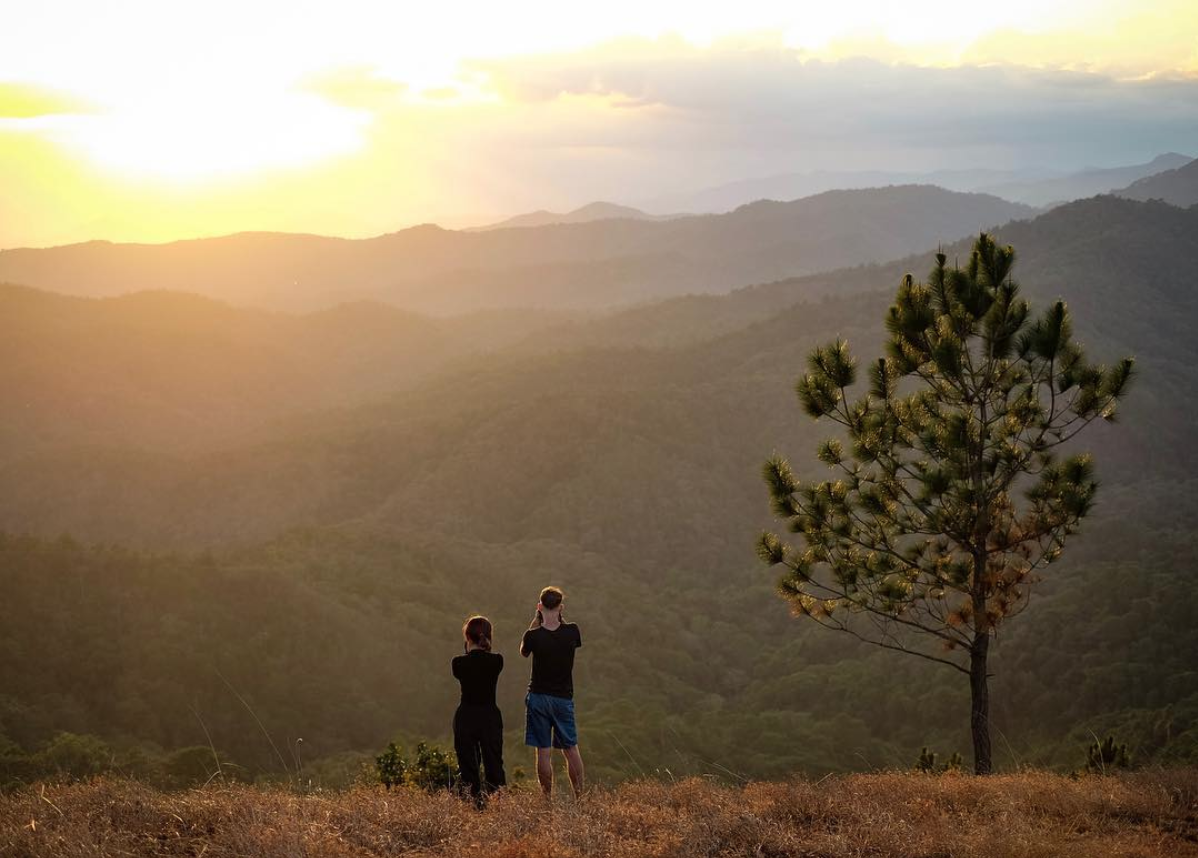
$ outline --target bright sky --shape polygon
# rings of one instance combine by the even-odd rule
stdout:
[[[286,229],[349,235],[374,234],[419,221],[576,205],[597,197],[622,201],[777,172],[824,168],[926,169],[937,166],[1056,166],[1151,157],[1161,146],[1191,150],[1198,70],[1198,4],[1190,0],[1014,0],[963,7],[959,0],[695,3],[617,0],[588,4],[553,2],[288,2],[140,0],[39,0],[6,8],[0,67],[0,247],[102,238],[152,241],[249,229]],[[919,140],[914,129],[928,127],[919,89],[958,111],[989,97],[993,86],[1007,123],[1014,116],[1048,130],[1016,140]],[[1050,123],[1068,116],[1078,140]]]

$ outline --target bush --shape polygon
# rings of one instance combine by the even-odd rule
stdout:
[[[378,755],[375,760],[379,781],[388,789],[401,785],[405,782],[407,763],[402,753],[402,749],[392,741],[382,754]]]
[[[219,758],[209,746],[192,746],[175,751],[167,756],[162,765],[163,776],[167,785],[172,788],[185,788],[205,785],[217,777],[231,777],[234,768],[228,760]]]
[[[937,754],[930,751],[925,745],[922,749],[915,767],[916,771],[932,774],[941,774],[950,771],[959,771],[963,765],[963,759],[959,753],[954,752],[943,766],[936,763]]]
[[[110,771],[113,767],[114,755],[107,743],[95,736],[61,732],[56,735],[46,746],[35,755],[35,765],[42,773],[62,778],[83,779]]]
[[[410,761],[404,756],[402,747],[391,741],[383,753],[374,758],[379,781],[389,789],[401,785],[419,789],[429,792],[452,788],[456,779],[457,763],[454,755],[436,745],[421,741],[417,744],[415,760]]]
[[[406,781],[409,785],[429,792],[451,788],[456,780],[457,763],[455,754],[421,741],[416,748],[416,760],[406,771]]]
[[[1087,747],[1087,772],[1103,774],[1116,769],[1126,769],[1131,767],[1130,755],[1126,744],[1116,744],[1113,736],[1109,735],[1100,744],[1097,739]]]

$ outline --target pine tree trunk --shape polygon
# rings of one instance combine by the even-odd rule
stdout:
[[[975,636],[971,652],[970,676],[971,696],[971,727],[976,775],[986,775],[992,773],[991,743],[990,736],[988,680],[987,668],[988,664],[988,652],[990,637],[987,630]]]

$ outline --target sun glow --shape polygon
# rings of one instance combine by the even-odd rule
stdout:
[[[227,179],[264,170],[292,170],[333,157],[352,155],[362,149],[371,119],[370,113],[330,103],[313,95],[297,94],[231,104],[227,99],[205,104],[201,99],[149,109],[55,118],[45,124],[51,138],[103,168],[133,180],[152,179],[169,182],[194,182],[213,179]]]
[[[692,69],[697,55],[786,53],[791,63],[865,57],[885,63],[944,67],[997,64],[1103,72],[1124,79],[1198,74],[1198,8],[1189,0],[1015,0],[962,12],[954,0],[925,0],[898,5],[882,0],[846,0],[837,4],[749,0],[729,6],[623,0],[578,7],[542,0],[503,4],[451,1],[423,6],[355,0],[333,4],[296,0],[215,0],[202,6],[138,0],[43,0],[6,11],[5,48],[0,54],[0,184],[8,195],[3,226],[0,245],[92,237],[103,227],[102,237],[136,239],[160,235],[167,206],[184,229],[208,232],[298,226],[344,234],[393,228],[405,220],[492,210],[497,196],[530,185],[520,170],[541,169],[541,151],[553,145],[561,163],[547,173],[550,183],[586,176],[580,153],[606,151],[620,168],[649,160],[648,148],[661,140],[660,117],[670,109],[632,91],[645,88],[630,60],[657,70],[676,60]],[[176,213],[186,194],[210,216],[203,223]],[[690,122],[683,81],[657,83],[683,99],[675,114]],[[684,178],[695,169],[659,163],[652,172]],[[267,224],[227,213],[275,213]],[[353,210],[353,225],[325,215]],[[517,64],[519,73],[504,77],[504,63]],[[503,164],[492,157],[505,145]]]

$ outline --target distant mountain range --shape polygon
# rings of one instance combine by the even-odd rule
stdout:
[[[983,186],[976,189],[1007,199],[1037,206],[1044,206],[1116,191],[1131,183],[1169,171],[1191,163],[1192,157],[1176,153],[1167,153],[1157,157],[1148,163],[1108,169],[1089,169],[1057,178],[1052,178],[1029,182],[1012,182]]]
[[[594,221],[612,219],[655,220],[671,219],[683,215],[652,215],[635,208],[602,201],[596,201],[565,213],[558,213],[545,210],[540,210],[512,217],[496,223],[472,228],[467,231],[482,231],[498,229],[532,227],[569,223],[586,223]]]
[[[1181,166],[1191,160],[1189,156],[1168,152],[1147,163],[1108,169],[1089,168],[1075,172],[1038,169],[1016,170],[971,169],[924,172],[880,171],[819,171],[790,173],[732,182],[694,192],[662,196],[637,203],[649,212],[681,211],[719,213],[758,199],[794,199],[832,190],[907,184],[931,184],[954,191],[988,193],[1013,201],[1039,207],[1114,191],[1138,179]]]
[[[721,215],[688,216],[665,220],[609,219],[472,232],[450,231],[429,224],[363,241],[294,234],[252,233],[155,245],[94,242],[47,249],[19,249],[0,252],[0,280],[83,296],[101,296],[160,289],[191,292],[240,304],[283,309],[316,309],[354,300],[381,300],[412,311],[445,314],[500,308],[592,309],[659,299],[679,294],[724,292],[740,285],[895,258],[915,247],[931,246],[1034,213],[1031,208],[987,195],[957,193],[930,186],[901,186],[875,189],[834,191],[790,202],[760,201]]]
[[[979,187],[1023,179],[1041,178],[1055,174],[1045,171],[1013,171],[982,169],[915,172],[873,170],[861,171],[815,171],[788,173],[734,181],[695,191],[660,196],[640,201],[635,204],[648,212],[684,211],[698,213],[715,213],[729,211],[758,200],[791,200],[816,195],[833,190],[877,188],[895,185],[920,184],[932,185],[960,192],[970,192]]]
[[[875,341],[888,294],[905,270],[921,275],[930,263],[926,252],[912,257],[745,288],[723,296],[678,298],[589,321],[523,318],[523,313],[436,321],[377,306],[360,305],[300,316],[234,308],[191,296],[159,293],[96,301],[12,288],[0,291],[2,398],[13,406],[6,421],[5,452],[16,457],[38,450],[123,439],[139,449],[175,450],[180,435],[195,437],[228,425],[221,409],[243,413],[241,426],[334,406],[350,406],[420,383],[420,391],[395,399],[381,411],[327,411],[301,433],[330,448],[311,460],[332,466],[333,450],[374,442],[347,427],[375,420],[385,433],[401,424],[421,436],[388,449],[428,450],[445,444],[446,462],[454,445],[431,418],[452,422],[466,449],[488,430],[464,417],[485,401],[504,411],[534,401],[539,384],[567,399],[596,385],[613,396],[635,390],[637,399],[678,384],[702,389],[707,368],[729,383],[763,374],[780,386],[802,365],[803,351],[788,340],[788,328],[803,329],[803,343],[853,331]],[[1198,358],[1191,334],[1198,302],[1185,273],[1198,258],[1198,210],[1103,196],[1059,208],[1034,220],[1007,224],[997,234],[1017,248],[1021,277],[1037,300],[1065,296],[1076,306],[1084,336],[1100,357],[1131,350],[1144,359],[1150,385],[1192,386],[1187,370]],[[1136,408],[1151,410],[1153,420],[1133,423],[1122,435],[1139,464],[1165,457],[1192,459],[1181,437],[1191,429],[1168,399],[1147,397]],[[17,493],[0,506],[0,527],[33,525]],[[55,518],[53,526],[90,532],[85,518]],[[221,504],[187,514],[213,516],[213,526],[227,514]],[[951,259],[965,257],[968,239],[944,247]],[[92,509],[85,505],[46,508],[57,517]],[[199,446],[226,446],[237,438],[227,432]],[[278,456],[307,455],[279,441]],[[504,448],[526,443],[505,431]],[[294,501],[280,496],[271,506],[281,509]],[[147,528],[159,512],[147,511]],[[41,492],[45,481],[27,483]]]
[[[1149,176],[1138,180],[1117,192],[1119,196],[1140,200],[1157,199],[1181,207],[1188,207],[1198,204],[1198,161],[1190,161],[1185,165]]]

